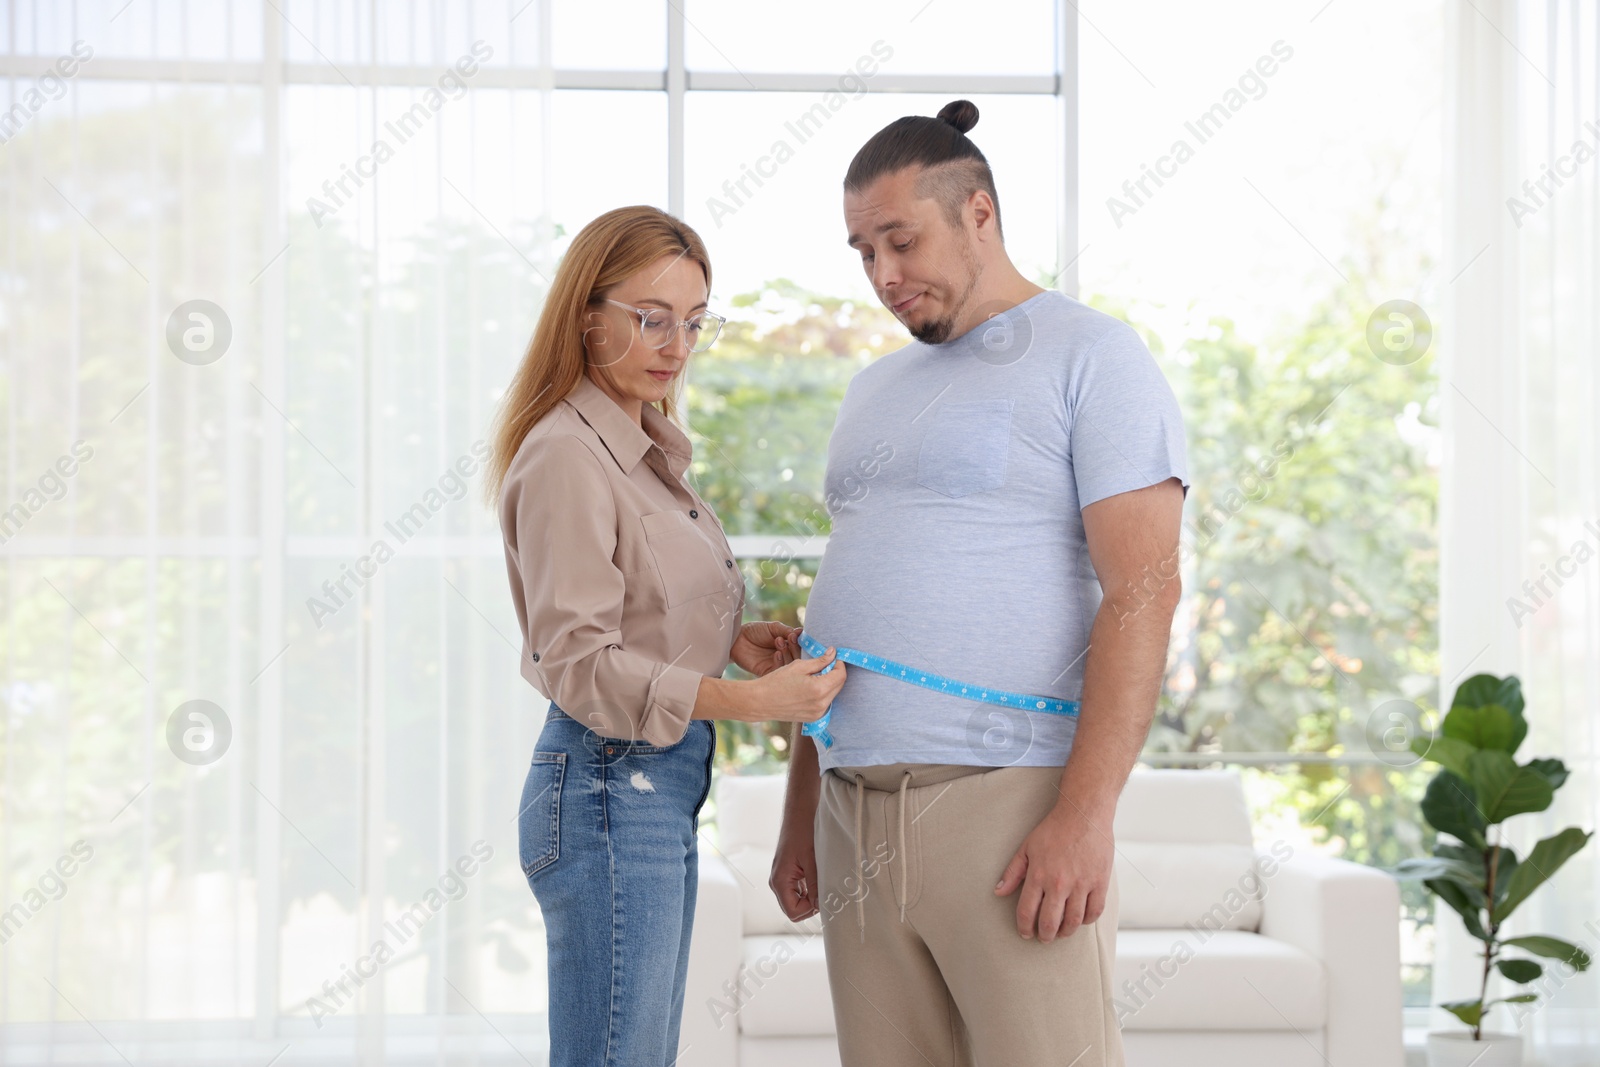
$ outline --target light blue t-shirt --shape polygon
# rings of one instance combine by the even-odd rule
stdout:
[[[1104,498],[1176,477],[1188,486],[1183,425],[1174,394],[1139,335],[1127,324],[1050,289],[942,345],[910,344],[865,367],[849,382],[829,443],[825,489],[833,530],[803,617],[804,630],[823,644],[854,648],[956,680],[1037,696],[1080,699],[1089,633],[1103,596],[1088,554],[1080,509]],[[1063,766],[1074,738],[1074,718],[1020,711],[929,690],[848,664],[846,680],[831,709],[832,748],[818,745],[821,768],[919,762],[995,766]]]

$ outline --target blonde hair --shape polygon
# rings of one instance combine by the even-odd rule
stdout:
[[[488,501],[495,504],[512,460],[530,429],[578,385],[585,366],[584,321],[587,312],[600,306],[613,288],[666,255],[677,255],[697,263],[704,273],[708,292],[712,283],[709,257],[700,236],[688,225],[656,207],[639,205],[614,209],[594,219],[576,235],[559,264],[532,337],[496,415],[484,487]],[[678,422],[677,399],[670,393],[655,406],[665,416]]]

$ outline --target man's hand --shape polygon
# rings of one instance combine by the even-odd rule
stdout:
[[[798,922],[820,912],[820,895],[815,848],[815,821],[820,800],[820,774],[815,743],[797,727],[793,730],[790,764],[781,826],[769,883],[784,914],[792,921]]]
[[[1044,944],[1073,934],[1081,925],[1095,922],[1104,911],[1114,854],[1110,824],[1098,826],[1064,799],[1030,832],[1006,868],[994,893],[1004,897],[1021,888],[1016,911],[1016,926],[1020,936],[1028,940],[1036,934]]]
[[[769,883],[784,914],[792,921],[798,922],[819,913],[816,859],[813,824],[808,820],[786,818],[780,832]]]
[[[1161,685],[1173,615],[1181,595],[1178,548],[1184,492],[1176,476],[1160,483],[1104,498],[1082,509],[1088,552],[1105,593],[1090,633],[1078,726],[1059,786],[1060,798],[1051,813],[1026,837],[994,891],[1002,897],[1021,888],[1015,917],[1020,936],[1049,942],[1097,920],[1104,910],[1114,855],[1112,828],[1116,801],[1146,738]]]
[[[765,621],[744,624],[729,654],[734,663],[744,670],[760,677],[797,659],[799,629],[774,621]]]

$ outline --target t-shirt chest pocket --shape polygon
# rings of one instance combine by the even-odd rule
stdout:
[[[1012,400],[1004,398],[943,403],[931,413],[931,422],[925,433],[918,456],[918,484],[948,497],[960,497],[1001,488],[1005,484],[1011,432]]]
[[[664,511],[640,515],[647,545],[662,582],[667,607],[674,607],[693,599],[722,591],[727,580],[721,572],[726,566],[724,559],[719,557],[705,537],[693,525],[696,521],[679,511]]]

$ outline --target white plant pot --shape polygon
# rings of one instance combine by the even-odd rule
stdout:
[[[1429,1032],[1427,1043],[1428,1067],[1519,1067],[1522,1063],[1522,1041],[1519,1035],[1485,1033],[1482,1040],[1473,1041],[1469,1031]]]

